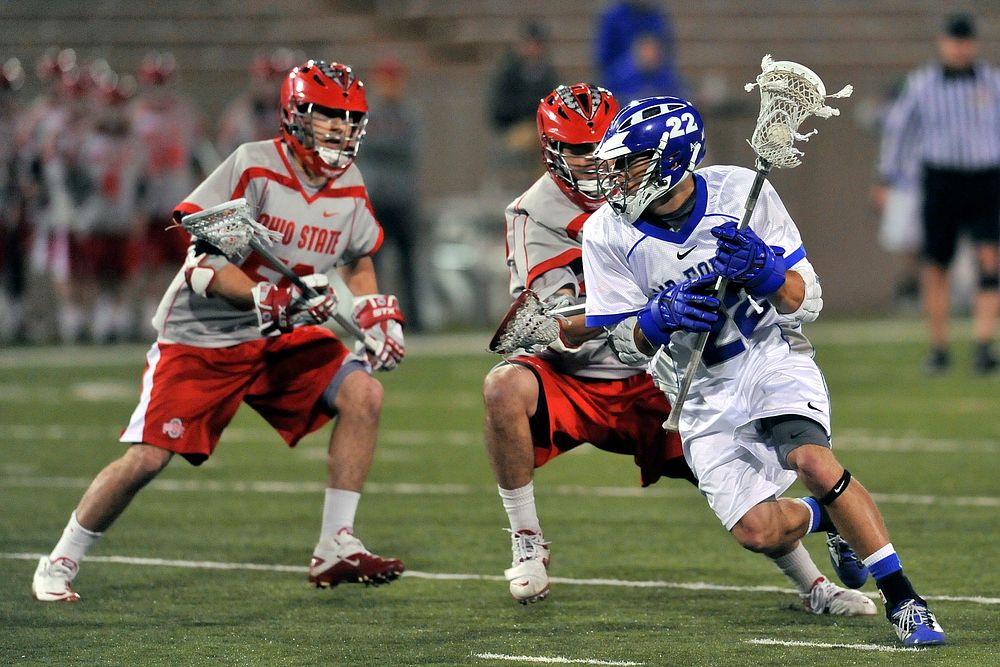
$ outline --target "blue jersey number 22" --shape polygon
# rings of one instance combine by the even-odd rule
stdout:
[[[706,366],[712,366],[729,360],[745,351],[746,347],[742,338],[738,337],[728,342],[720,344],[718,340],[731,315],[732,321],[744,338],[749,339],[758,323],[771,307],[770,303],[764,301],[760,312],[752,306],[748,298],[740,300],[741,292],[737,290],[727,290],[720,313],[722,317],[716,322],[709,334],[704,352],[703,359]]]

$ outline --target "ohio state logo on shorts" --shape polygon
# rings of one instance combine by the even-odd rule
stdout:
[[[163,433],[172,439],[178,439],[184,435],[185,428],[180,418],[175,417],[163,424],[162,429]]]

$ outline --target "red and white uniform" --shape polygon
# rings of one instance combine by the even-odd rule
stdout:
[[[539,380],[541,391],[539,408],[532,420],[536,467],[587,441],[604,450],[634,456],[645,487],[664,475],[683,478],[691,474],[684,462],[680,439],[660,426],[669,414],[669,404],[644,369],[623,365],[602,337],[584,343],[575,352],[561,353],[547,349],[538,354],[520,353],[508,361],[530,368]],[[570,201],[547,173],[506,208],[507,236],[507,263],[511,273],[510,292],[514,298],[527,287],[544,297],[564,287],[571,288],[578,298],[586,295],[582,264],[582,237],[589,214]]]
[[[140,261],[130,244],[145,165],[145,150],[130,131],[113,132],[98,128],[87,133],[80,148],[78,165],[90,184],[90,190],[78,206],[72,222],[72,270],[75,276],[115,280],[123,280],[136,269]]]
[[[192,105],[182,98],[173,97],[168,99],[138,99],[131,108],[131,122],[135,132],[144,145],[148,156],[145,178],[147,182],[143,208],[149,219],[144,257],[146,264],[162,265],[175,263],[183,259],[184,244],[176,242],[177,236],[164,234],[164,229],[168,224],[175,205],[194,188],[197,183],[193,163],[193,156],[204,135],[202,119]]]
[[[290,446],[330,418],[317,409],[317,400],[345,363],[362,363],[329,330],[306,325],[282,336],[262,337],[254,310],[240,310],[219,297],[201,297],[188,287],[181,269],[166,292],[154,319],[159,339],[150,351],[140,403],[121,439],[125,442],[145,442],[184,454],[194,463],[207,457],[241,401],[249,403],[276,428]],[[279,139],[243,144],[175,209],[178,217],[236,198],[246,197],[258,221],[284,236],[271,250],[301,275],[328,272],[336,267],[375,252],[382,242],[382,231],[373,214],[359,170],[352,164],[341,177],[313,189],[299,179],[285,144]],[[253,278],[287,285],[286,280],[252,255],[238,265]]]

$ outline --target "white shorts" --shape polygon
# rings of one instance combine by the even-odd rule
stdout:
[[[886,203],[882,215],[879,236],[879,240],[883,249],[891,253],[906,252],[919,252],[923,242],[923,230],[921,218],[921,191],[915,187],[895,187],[888,190]]]
[[[767,417],[790,414],[800,415],[818,422],[830,435],[830,399],[822,373],[812,358],[806,354],[788,353],[781,355],[763,355],[742,367],[739,379],[722,381],[713,386],[699,386],[698,391],[693,388],[684,406],[681,430],[686,461],[698,479],[700,491],[728,531],[756,504],[786,491],[796,479],[795,472],[782,468],[777,449],[763,438],[757,420]]]

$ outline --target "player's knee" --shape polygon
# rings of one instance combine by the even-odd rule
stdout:
[[[768,553],[776,550],[780,545],[780,533],[775,527],[760,525],[742,525],[738,524],[730,531],[743,548],[755,553]]]
[[[777,503],[762,503],[753,508],[743,516],[731,530],[732,535],[745,549],[757,553],[769,553],[782,547],[782,533],[781,526],[776,513]]]
[[[343,411],[349,411],[358,415],[366,415],[377,420],[381,411],[384,395],[384,390],[380,382],[365,372],[356,372],[350,374],[344,382],[340,390],[343,400]]]
[[[526,409],[527,405],[536,401],[537,382],[531,372],[521,366],[511,365],[504,365],[493,369],[485,378],[483,388],[483,397],[487,412],[491,414],[498,414],[511,411],[518,411]]]
[[[129,468],[129,475],[133,483],[141,485],[146,483],[156,476],[171,460],[173,453],[160,447],[144,444],[137,444],[130,447],[123,458],[127,461]]]
[[[796,448],[788,456],[788,462],[795,471],[804,485],[813,493],[824,493],[835,483],[842,473],[842,467],[837,461],[829,448],[821,445],[805,445]]]

